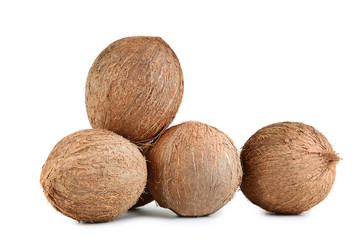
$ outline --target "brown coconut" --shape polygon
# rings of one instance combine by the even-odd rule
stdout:
[[[142,192],[146,183],[147,175],[146,160],[136,146],[124,138],[107,130],[91,129],[76,132],[64,138],[54,147],[42,169],[40,180],[45,196],[54,208],[63,214],[76,220],[84,222],[104,222],[112,220],[116,218],[125,212],[134,205]]]
[[[244,175],[241,186],[241,189],[246,197],[253,203],[268,211],[283,214],[298,214],[308,210],[319,203],[327,196],[331,189],[335,178],[336,170],[336,165],[339,160],[339,158],[326,138],[314,128],[308,125],[296,122],[283,122],[273,124],[258,130],[245,144],[241,152],[241,159],[243,167]]]
[[[96,59],[93,64],[88,74],[86,85],[86,107],[88,116],[90,123],[93,128],[103,128],[114,132],[138,144],[147,144],[167,128],[174,118],[182,99],[183,93],[183,76],[179,60],[173,51],[165,41],[158,37],[127,37],[114,42],[104,49]]]
[[[146,185],[144,190],[143,191],[141,195],[134,206],[131,207],[131,209],[135,209],[136,208],[141,207],[153,201],[154,199],[150,193],[147,185]]]
[[[168,129],[157,141],[147,154],[149,179],[148,184],[149,189],[154,198],[162,207],[170,209],[181,216],[203,216],[211,214],[217,211],[232,199],[241,181],[242,175],[242,171],[238,152],[231,139],[222,132],[211,126],[198,122],[190,121],[174,126]]]
[[[135,209],[136,208],[141,207],[153,201],[154,200],[148,189],[148,185],[146,185],[144,190],[143,191],[143,192],[136,203],[131,209]],[[140,148],[141,151],[144,156],[145,156],[149,148],[149,146],[146,147]]]

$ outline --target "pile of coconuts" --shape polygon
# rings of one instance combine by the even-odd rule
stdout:
[[[178,59],[174,52],[165,41],[158,37],[137,36],[124,38],[112,43],[101,52],[95,60],[88,73],[85,91],[86,110],[92,129],[80,130],[65,137],[55,145],[42,168],[40,182],[46,198],[55,209],[63,214],[80,222],[105,222],[113,220],[129,210],[140,207],[154,200],[162,207],[170,209],[179,216],[198,217],[213,214],[229,202],[239,188],[252,203],[270,212],[281,214],[299,214],[310,209],[322,201],[331,190],[336,175],[336,164],[340,159],[324,136],[311,126],[297,122],[280,122],[262,128],[250,137],[239,153],[232,140],[224,133],[212,126],[194,121],[185,122],[168,128],[177,112],[183,97],[184,85],[182,70]]]

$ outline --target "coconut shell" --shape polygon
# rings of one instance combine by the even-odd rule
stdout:
[[[173,120],[181,102],[183,94],[183,76],[179,60],[173,51],[165,41],[158,37],[127,37],[114,42],[104,49],[96,59],[89,71],[86,84],[86,108],[91,127],[110,130],[138,144],[146,144],[150,142],[166,129]]]
[[[268,211],[283,214],[298,214],[308,210],[322,201],[327,196],[331,189],[336,175],[336,165],[339,160],[331,145],[323,135],[311,126],[296,122],[284,122],[272,124],[257,131],[245,144],[241,152],[241,158],[244,174],[241,189],[245,196],[253,203]]]
[[[147,185],[146,185],[144,190],[143,191],[143,192],[137,201],[135,205],[131,207],[131,209],[135,209],[136,208],[141,207],[153,201],[154,199],[150,193]]]
[[[153,201],[154,200],[148,189],[148,186],[146,185],[144,190],[143,191],[143,192],[136,203],[131,209],[135,209],[136,208],[141,207]],[[140,150],[144,156],[145,156],[149,148],[149,146],[146,147],[142,146],[144,147],[140,147]]]
[[[174,126],[165,131],[165,132],[150,149],[147,154],[148,164],[148,185],[150,192],[161,207],[168,208],[181,216],[203,216],[211,214],[217,211],[232,199],[241,181],[242,175],[242,171],[239,156],[236,148],[230,138],[222,132],[211,126],[198,122],[190,121]]]
[[[40,180],[45,196],[54,208],[63,214],[76,220],[84,222],[104,222],[112,220],[118,217],[134,205],[141,194],[145,186],[147,178],[147,170],[145,158],[134,144],[122,137],[107,130],[91,129],[76,132],[62,139],[54,148],[50,153],[42,169]]]

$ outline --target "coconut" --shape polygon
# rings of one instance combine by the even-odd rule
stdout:
[[[323,135],[311,126],[296,122],[283,122],[273,124],[265,127],[257,131],[245,144],[241,152],[241,158],[244,174],[241,189],[245,196],[253,203],[268,211],[283,214],[298,214],[308,210],[322,201],[327,196],[331,189],[335,178],[336,170],[336,165],[339,160],[331,145]]]
[[[148,185],[146,185],[144,190],[143,191],[143,192],[136,203],[131,209],[135,209],[136,208],[141,207],[153,201],[154,200],[148,189]],[[145,149],[143,145],[143,149],[141,146],[140,149],[141,151],[144,156],[145,156],[149,148],[149,146],[145,147]]]
[[[141,194],[146,183],[147,175],[147,171],[146,162],[144,157],[136,146],[124,138],[107,130],[91,129],[76,132],[62,139],[53,149],[50,153],[42,169],[40,180],[45,196],[54,208],[63,214],[76,220],[84,222],[104,222],[112,220],[118,217],[134,205]]]
[[[147,144],[165,130],[174,118],[182,99],[183,93],[183,76],[179,60],[173,51],[165,41],[158,37],[127,37],[114,42],[104,49],[96,59],[90,69],[88,75],[86,85],[86,108],[91,127],[110,130],[138,144]]]
[[[154,199],[150,193],[148,189],[148,186],[146,185],[144,190],[143,191],[143,192],[137,201],[135,205],[131,207],[131,209],[135,209],[136,208],[141,207],[153,201]]]
[[[241,181],[242,175],[242,171],[238,152],[231,139],[222,132],[211,126],[198,122],[190,121],[172,127],[167,130],[163,134],[150,149],[147,154],[148,164],[148,186],[151,194],[161,207],[168,208],[181,216],[203,216],[211,214],[215,212],[221,208],[232,199]]]

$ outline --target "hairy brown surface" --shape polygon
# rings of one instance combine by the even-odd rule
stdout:
[[[141,207],[153,201],[154,199],[150,193],[147,185],[146,185],[144,190],[140,197],[139,198],[136,203],[131,209],[135,209],[136,208]]]
[[[150,149],[147,154],[149,179],[148,186],[151,193],[160,206],[170,209],[179,215],[184,216],[202,216],[211,214],[217,211],[232,199],[241,181],[242,175],[242,171],[239,156],[237,150],[232,141],[228,136],[215,128],[205,124],[191,121],[174,126],[165,131],[165,132]]]
[[[180,64],[177,57],[173,51],[164,40],[158,37],[127,37],[114,42],[104,49],[96,59],[91,68],[88,74],[86,85],[86,107],[89,120],[92,127],[110,130],[138,144],[146,144],[152,140],[168,127],[174,118],[182,99],[183,93],[183,76]]]
[[[154,199],[150,193],[148,187],[147,183],[143,192],[136,203],[131,209],[135,209],[136,208],[141,207],[153,201]],[[150,144],[147,146],[141,146],[140,148],[141,152],[145,157],[146,155],[146,154],[149,149]]]
[[[333,150],[331,145],[323,135],[311,126],[295,122],[284,122],[272,124],[257,131],[245,144],[241,152],[241,158],[244,174],[241,189],[245,195],[250,201],[268,211],[283,214],[298,214],[308,210],[319,203],[327,196],[331,189],[336,175],[336,165],[340,158],[337,155]]]
[[[40,180],[45,196],[54,208],[63,214],[76,220],[86,222],[105,222],[115,219],[134,205],[141,194],[145,186],[147,177],[147,171],[145,159],[136,146],[124,138],[107,130],[93,129],[76,132],[62,139],[53,149],[50,153],[47,160],[42,169]]]

